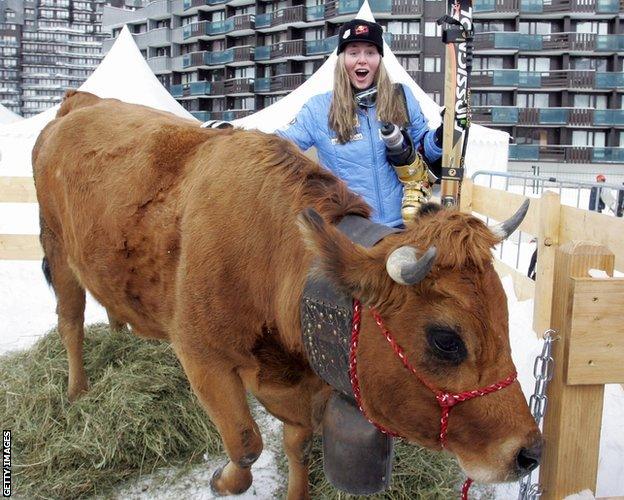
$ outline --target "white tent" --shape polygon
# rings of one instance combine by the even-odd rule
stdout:
[[[142,56],[128,29],[124,27],[111,49],[89,78],[80,86],[79,90],[87,91],[104,98],[116,98],[127,102],[139,104],[170,112],[182,117],[194,120],[196,119],[176,101],[157,79]],[[32,176],[30,156],[33,146],[40,132],[55,116],[59,106],[59,104],[33,117],[8,125],[0,125],[0,176]],[[111,121],[116,118],[111,116]]]
[[[13,123],[19,121],[24,118],[20,116],[11,111],[1,104],[0,105],[0,125]]]
[[[310,97],[332,90],[333,84],[333,77],[337,56],[335,50],[320,68],[306,81],[292,92],[267,108],[233,122],[237,126],[249,129],[258,129],[268,133],[288,124],[296,115]],[[472,124],[471,127],[465,161],[468,175],[475,170],[482,169],[507,171],[507,164],[509,137],[507,133]],[[441,124],[440,113],[441,109],[416,83],[399,63],[388,45],[384,41],[384,56],[383,61],[392,81],[405,84],[410,88],[417,99],[425,116],[429,120],[430,128],[436,128]],[[355,17],[371,21],[376,21],[366,0]]]

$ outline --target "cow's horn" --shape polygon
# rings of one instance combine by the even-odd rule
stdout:
[[[527,198],[513,216],[505,221],[491,227],[490,228],[494,235],[502,241],[511,235],[518,227],[522,222],[528,210],[530,202]]]
[[[432,246],[418,259],[416,248],[409,246],[402,246],[393,251],[388,258],[386,262],[386,269],[391,278],[396,282],[403,285],[412,285],[421,281],[430,271],[436,256],[437,251],[436,247]]]

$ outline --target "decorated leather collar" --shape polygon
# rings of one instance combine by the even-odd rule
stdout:
[[[303,343],[308,360],[312,368],[319,377],[339,392],[353,400],[354,397],[349,376],[349,345],[353,313],[353,297],[337,289],[333,283],[318,273],[310,273],[304,289],[301,305],[301,316]],[[354,242],[366,247],[372,247],[387,235],[399,232],[402,230],[378,224],[360,216],[348,215],[336,227]]]

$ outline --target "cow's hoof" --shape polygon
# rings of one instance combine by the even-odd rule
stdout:
[[[219,496],[243,494],[251,486],[253,477],[249,469],[242,469],[238,467],[231,462],[226,465],[219,467],[213,474],[210,483],[211,489],[214,495]]]

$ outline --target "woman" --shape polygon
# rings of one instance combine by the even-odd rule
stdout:
[[[418,103],[409,88],[402,84],[403,92],[398,92],[390,81],[383,63],[383,31],[379,24],[357,19],[344,24],[339,31],[338,58],[335,71],[333,91],[314,96],[305,104],[295,119],[278,134],[293,141],[304,151],[313,146],[317,147],[320,163],[345,181],[350,188],[362,196],[373,209],[372,221],[396,227],[402,224],[401,207],[403,192],[403,185],[387,158],[385,145],[380,136],[380,129],[383,123],[390,123],[405,127],[414,144],[418,147],[428,162],[434,162],[441,157],[441,132],[430,130]]]

